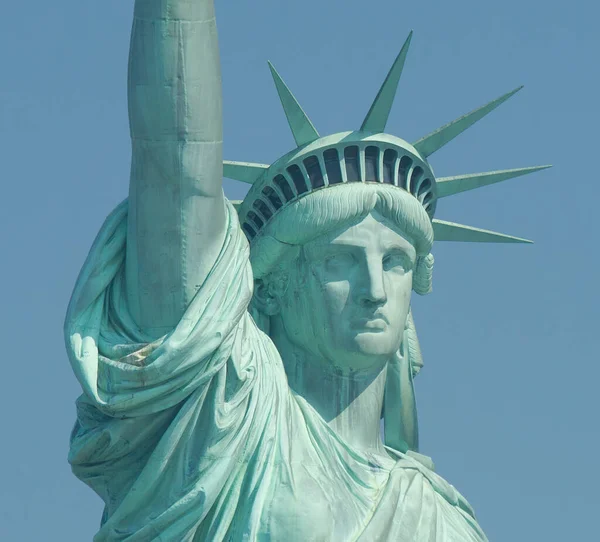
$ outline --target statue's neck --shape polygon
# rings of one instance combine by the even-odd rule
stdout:
[[[334,431],[345,441],[356,449],[378,453],[385,455],[380,428],[380,420],[382,411],[387,371],[387,363],[357,371],[341,370],[325,359],[317,359],[313,354],[291,343],[285,334],[274,333],[272,338],[280,353],[285,367],[290,388],[309,402],[312,406]]]

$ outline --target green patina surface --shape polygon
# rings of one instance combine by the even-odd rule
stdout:
[[[109,215],[90,251],[74,290],[64,326],[69,359],[82,387],[69,458],[75,474],[101,496],[106,506],[96,541],[312,541],[486,541],[466,500],[434,471],[432,461],[418,453],[418,426],[413,380],[423,364],[410,306],[411,293],[430,293],[433,267],[432,246],[435,241],[523,242],[527,240],[434,218],[438,199],[543,169],[536,167],[436,178],[427,160],[429,156],[514,94],[515,90],[412,143],[383,133],[411,43],[408,37],[359,130],[321,137],[274,67],[270,66],[297,147],[272,165],[222,161],[221,84],[213,0],[136,0],[131,45],[128,83],[132,152],[129,198]],[[229,202],[222,193],[222,175],[253,185],[243,202]],[[385,441],[380,436],[380,417],[385,421]]]

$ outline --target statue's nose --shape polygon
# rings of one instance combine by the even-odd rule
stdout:
[[[362,272],[361,282],[358,293],[360,302],[366,304],[384,305],[387,301],[387,295],[384,282],[382,262],[366,262],[365,268]]]

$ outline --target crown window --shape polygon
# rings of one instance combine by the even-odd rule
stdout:
[[[270,202],[275,210],[277,210],[283,206],[281,200],[277,194],[270,186],[266,186],[262,191],[263,195],[267,197]]]
[[[289,173],[296,188],[297,194],[299,195],[308,191],[304,176],[301,171],[298,165],[294,164],[287,168],[288,173]]]
[[[394,184],[394,174],[393,170],[398,154],[395,150],[391,149],[387,149],[384,153],[383,162],[383,182],[389,184]]]
[[[374,182],[378,181],[379,177],[378,171],[379,167],[379,149],[374,146],[370,146],[365,149],[365,180],[367,181]]]
[[[344,157],[346,169],[347,181],[350,182],[361,182],[359,156],[359,151],[358,146],[351,146],[344,149]]]
[[[243,225],[243,229],[246,233],[249,238],[251,239],[255,237],[256,236],[256,232],[248,223],[244,223]]]
[[[418,184],[419,181],[424,173],[422,168],[418,166],[416,167],[415,167],[411,175],[411,177],[409,189],[410,192],[416,195],[416,191]]]
[[[263,227],[264,223],[262,219],[255,213],[253,211],[249,211],[247,215],[247,218],[251,220],[256,226],[259,229]]]
[[[323,153],[324,161],[329,185],[341,183],[342,181],[342,176],[338,152],[336,148],[332,148],[327,150]]]
[[[323,176],[319,162],[318,158],[315,156],[310,156],[304,160],[304,164],[306,168],[311,185],[313,189],[319,188],[324,186],[324,181]]]
[[[294,197],[294,194],[287,180],[282,174],[276,176],[273,180],[274,184],[277,185],[281,192],[287,202],[291,201]]]
[[[425,178],[419,185],[416,194],[418,199],[422,202],[424,202],[424,199],[429,192],[431,188],[431,181],[429,178]]]
[[[406,156],[403,156],[399,163],[398,172],[398,186],[402,188],[407,189],[407,175],[408,171],[412,165],[412,161],[410,157]]]
[[[258,210],[267,221],[272,217],[272,212],[268,207],[261,199],[257,200],[253,203],[253,207]]]

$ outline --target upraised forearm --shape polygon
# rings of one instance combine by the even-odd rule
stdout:
[[[212,142],[221,140],[221,81],[216,27],[213,0],[136,0],[130,52],[128,85],[130,126],[132,139],[155,142]]]
[[[136,0],[130,52],[128,87],[130,125],[132,141],[132,165],[130,187],[127,262],[127,283],[130,309],[139,326],[156,335],[165,332],[175,325],[213,264],[221,244],[225,223],[222,189],[222,143],[221,80],[213,0]]]

